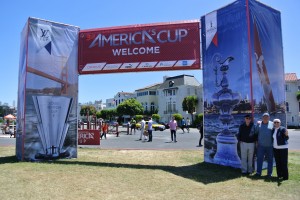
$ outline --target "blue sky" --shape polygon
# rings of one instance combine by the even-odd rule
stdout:
[[[127,25],[197,19],[210,12],[233,2],[232,0],[183,0],[154,0],[150,1],[130,0],[114,0],[106,1],[92,0],[86,1],[64,0],[38,1],[40,0],[17,0],[13,1],[5,1],[1,2],[0,13],[0,25],[1,29],[0,38],[0,95],[0,102],[12,105],[14,100],[17,105],[17,95],[20,43],[20,34],[29,16],[72,25],[79,26],[81,30],[85,29]],[[182,74],[194,75],[202,84],[202,72],[199,70],[192,71],[152,72],[114,74],[84,75],[79,76],[79,102],[83,103],[96,100],[111,98],[118,92],[122,91],[127,92],[132,92],[136,89],[156,83],[162,82],[163,76],[174,76]],[[300,0],[277,1],[271,0],[261,0],[261,2],[281,11],[284,55],[285,72],[296,72],[299,79],[300,77],[300,39],[299,41],[300,29],[299,22],[300,14],[299,10],[300,6]]]

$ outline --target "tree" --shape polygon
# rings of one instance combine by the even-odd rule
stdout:
[[[192,115],[191,116],[192,121],[193,123],[193,113],[195,112],[197,104],[198,104],[198,100],[197,96],[193,95],[194,96],[188,96],[183,99],[182,105],[183,111],[187,111],[187,112]]]
[[[300,91],[299,91],[296,93],[296,97],[299,102],[300,99]]]
[[[143,112],[143,107],[140,102],[139,103],[136,99],[130,98],[132,99],[128,99],[118,105],[117,109],[117,113],[120,115],[128,115],[133,116],[138,114],[142,114]]]
[[[81,116],[94,115],[96,114],[96,108],[94,106],[90,105],[84,105],[81,107],[80,114]]]
[[[194,124],[196,128],[199,124],[203,123],[203,113],[201,113],[197,115],[196,114]]]
[[[117,110],[115,109],[110,109],[108,110],[101,110],[101,111],[96,113],[97,118],[102,118],[107,120],[111,120],[117,116]]]
[[[155,121],[159,121],[160,117],[160,115],[158,114],[153,114],[152,117]]]
[[[143,116],[144,115],[136,115],[135,118],[136,121],[138,122],[142,120]]]
[[[176,113],[171,116],[175,117],[175,120],[178,122],[180,122],[182,119],[183,118],[181,114],[180,113]]]

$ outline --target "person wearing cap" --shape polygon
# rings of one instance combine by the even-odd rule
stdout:
[[[273,140],[272,135],[273,123],[270,119],[270,115],[268,113],[264,113],[262,117],[262,121],[257,124],[256,131],[255,131],[258,136],[257,147],[257,165],[256,176],[261,176],[262,171],[262,167],[264,159],[265,157],[267,160],[267,176],[268,178],[272,177],[273,167]]]
[[[257,139],[256,135],[254,134],[255,130],[255,127],[249,114],[246,114],[244,118],[245,121],[239,126],[239,131],[237,137],[240,146],[241,152],[241,168],[242,174],[249,174],[253,173],[253,159],[255,147],[255,143]]]
[[[288,140],[289,138],[287,129],[285,127],[281,126],[281,122],[280,119],[273,119],[274,127],[272,130],[273,138],[273,150],[276,163],[276,167],[277,175],[278,179],[288,180],[289,175],[288,172]]]

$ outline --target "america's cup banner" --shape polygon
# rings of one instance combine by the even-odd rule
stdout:
[[[129,72],[148,71],[200,69],[200,25],[199,20],[163,23],[136,25],[95,29],[81,30],[79,35],[78,70],[79,74],[89,74],[112,73]]]

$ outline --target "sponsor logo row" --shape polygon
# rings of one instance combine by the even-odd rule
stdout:
[[[116,70],[120,69],[124,70],[137,69],[163,68],[172,67],[189,67],[193,65],[196,61],[197,60],[176,60],[172,61],[168,61],[148,62],[142,62],[122,63],[115,63],[111,64],[103,62],[104,63],[90,63],[86,64],[82,71],[90,71],[109,70]]]

